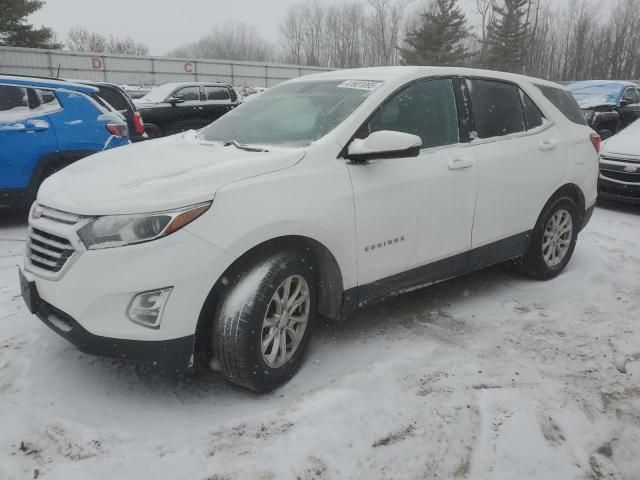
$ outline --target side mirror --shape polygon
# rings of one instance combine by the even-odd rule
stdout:
[[[177,104],[184,103],[185,101],[184,99],[176,97],[170,97],[168,101],[172,106],[176,106]]]
[[[348,147],[347,159],[356,162],[362,162],[370,160],[393,158],[406,158],[415,157],[419,155],[422,145],[422,141],[420,137],[415,135],[402,132],[392,131],[379,131],[370,134],[366,139],[354,139]]]

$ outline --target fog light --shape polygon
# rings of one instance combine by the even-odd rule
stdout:
[[[169,297],[174,287],[168,288],[160,289],[141,293],[133,297],[130,303],[127,311],[127,315],[130,320],[149,328],[159,329],[164,310]]]

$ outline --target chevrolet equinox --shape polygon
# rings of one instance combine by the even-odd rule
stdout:
[[[540,280],[556,277],[570,261],[579,233],[590,218],[596,200],[600,138],[588,127],[576,102],[564,88],[551,82],[516,75],[460,68],[392,67],[328,72],[287,81],[229,113],[203,129],[100,153],[75,163],[44,181],[30,213],[26,256],[20,274],[23,297],[30,311],[84,352],[189,368],[202,358],[214,362],[229,381],[257,392],[269,391],[289,380],[300,366],[318,316],[339,320],[358,307],[506,261],[516,262],[525,273]]]

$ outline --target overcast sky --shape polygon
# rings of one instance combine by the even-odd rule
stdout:
[[[29,21],[37,25],[43,25],[53,28],[59,36],[60,40],[64,40],[69,29],[77,25],[106,35],[131,36],[134,40],[147,44],[154,55],[162,55],[175,48],[196,40],[209,32],[213,25],[236,21],[256,25],[263,37],[276,41],[278,33],[277,25],[290,4],[297,3],[301,0],[110,0],[106,1],[88,0],[46,0],[45,6],[31,17]]]
[[[213,25],[237,21],[256,25],[261,35],[269,40],[274,41],[278,39],[278,25],[289,5],[302,2],[299,0],[115,0],[101,1],[93,0],[46,0],[46,5],[29,19],[38,26],[43,25],[53,28],[59,36],[59,40],[64,41],[69,28],[78,26],[107,35],[128,36],[149,46],[151,55],[163,55],[173,49],[196,40],[208,33]],[[566,4],[568,0],[553,0],[553,4]],[[472,0],[463,0],[468,5],[473,4]],[[415,4],[419,4],[422,0],[415,0]]]

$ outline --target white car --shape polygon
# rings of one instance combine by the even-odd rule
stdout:
[[[640,120],[637,120],[619,133],[603,142],[600,165],[600,178],[599,182],[600,192],[600,197],[611,200],[615,200],[629,203],[640,204]]]
[[[358,307],[505,261],[521,258],[522,269],[540,280],[555,277],[564,269],[573,253],[578,235],[591,216],[597,196],[599,138],[586,124],[576,103],[563,87],[542,80],[501,73],[456,68],[396,67],[328,72],[288,81],[243,105],[202,130],[104,152],[78,162],[49,178],[43,185],[30,214],[28,244],[21,279],[24,301],[43,322],[86,352],[191,368],[200,358],[214,361],[228,380],[254,391],[269,391],[289,380],[300,366],[318,315],[334,319],[343,318]]]

